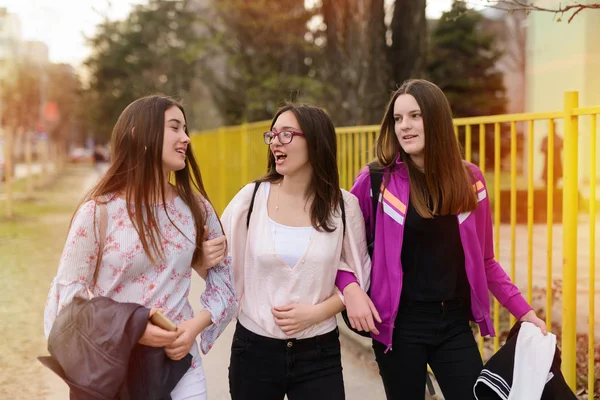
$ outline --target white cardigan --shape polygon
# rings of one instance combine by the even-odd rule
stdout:
[[[364,290],[368,289],[371,270],[371,263],[367,251],[364,220],[356,197],[343,190],[346,218],[346,232],[344,236],[341,215],[339,211],[334,220],[337,229],[333,232],[315,231],[303,258],[292,268],[285,264],[276,254],[268,217],[266,196],[256,195],[248,230],[246,226],[247,216],[255,184],[251,183],[241,189],[223,212],[222,222],[228,241],[229,254],[232,258],[232,262],[239,303],[239,321],[246,328],[259,335],[273,338],[284,339],[289,338],[275,322],[271,310],[272,306],[281,306],[293,303],[310,304],[314,305],[323,302],[336,292],[335,283],[337,271],[342,270],[354,273]],[[309,338],[329,332],[337,326],[335,316],[292,336],[297,339]]]

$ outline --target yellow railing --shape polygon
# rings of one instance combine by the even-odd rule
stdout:
[[[552,112],[502,115],[455,119],[455,128],[460,141],[464,143],[465,159],[476,163],[485,174],[490,198],[493,204],[494,231],[496,255],[515,283],[522,288],[528,301],[545,310],[547,326],[552,330],[553,296],[562,300],[561,323],[562,369],[568,384],[575,390],[577,383],[576,356],[578,309],[581,319],[584,307],[577,308],[577,298],[588,291],[588,357],[587,388],[589,393],[594,393],[594,335],[600,335],[600,330],[595,329],[595,304],[596,280],[595,264],[597,117],[600,113],[600,107],[578,108],[578,92],[567,92],[564,97],[564,110]],[[267,148],[261,134],[269,128],[269,120],[199,132],[192,136],[192,144],[203,173],[205,187],[217,211],[221,213],[229,201],[242,186],[266,173]],[[358,171],[374,157],[373,145],[380,126],[362,126],[337,128],[337,153],[341,187],[349,189]],[[560,163],[560,153],[555,152],[555,122],[563,124],[563,152],[564,175],[562,189],[562,222],[555,219],[555,201],[560,201],[560,187],[554,187],[554,163]],[[547,183],[540,183],[536,177],[546,161],[536,150],[536,146],[547,133]],[[501,314],[499,305],[495,300],[493,309],[494,325],[497,333],[514,323],[512,315],[508,320]],[[588,202],[584,204],[589,210],[589,219],[579,214],[580,187],[589,186]],[[579,166],[590,168],[588,181],[580,185]],[[589,160],[579,160],[579,146],[589,146]],[[578,241],[582,251],[589,250],[589,257],[578,260]],[[562,279],[561,292],[554,293],[554,278]],[[519,131],[526,144],[520,157],[518,145]],[[494,352],[500,347],[499,336],[491,340],[491,348]],[[545,218],[539,218],[540,204],[535,202],[546,202]],[[503,152],[503,137],[510,137],[510,148]],[[488,149],[494,161],[490,168],[485,164]],[[541,300],[534,296],[534,287],[542,289]],[[483,353],[485,339],[481,338],[478,344]],[[474,138],[478,138],[477,152],[473,151]],[[525,192],[527,196],[519,202],[519,195]],[[504,157],[508,159],[508,166],[502,165]],[[517,224],[518,217],[522,218],[523,224]],[[578,272],[582,277],[578,288]],[[578,386],[584,386],[585,376]],[[522,204],[526,204],[524,217]],[[579,127],[585,125],[585,132]]]

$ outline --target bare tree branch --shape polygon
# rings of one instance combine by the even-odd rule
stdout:
[[[584,10],[596,9],[600,9],[600,3],[584,4],[577,2],[565,5],[560,4],[556,7],[544,7],[536,5],[532,3],[531,4],[524,0],[486,0],[487,7],[501,10],[509,12],[514,12],[523,11],[527,13],[535,11],[548,12],[553,13],[558,16],[558,20],[560,21],[562,17],[566,14],[572,13],[568,20],[569,24],[577,14]]]

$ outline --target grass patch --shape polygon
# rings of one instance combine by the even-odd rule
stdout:
[[[14,218],[0,217],[0,318],[4,321],[0,326],[0,335],[3,339],[3,355],[0,361],[0,398],[41,398],[44,390],[41,371],[42,367],[35,357],[47,354],[43,328],[43,312],[51,281],[55,274],[66,238],[68,226],[72,215],[83,194],[82,180],[89,176],[90,170],[86,168],[74,167],[66,170],[47,184],[38,188],[30,199],[14,201]],[[6,203],[0,200],[0,213],[5,210]]]

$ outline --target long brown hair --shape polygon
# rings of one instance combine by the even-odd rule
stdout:
[[[272,129],[278,117],[286,111],[291,111],[295,116],[304,135],[308,149],[308,157],[312,170],[312,176],[307,191],[306,196],[313,199],[310,212],[312,225],[315,229],[330,232],[335,230],[331,220],[341,201],[337,162],[337,145],[335,128],[328,114],[320,108],[309,105],[295,105],[289,104],[279,109],[273,118],[270,129]],[[266,175],[257,181],[262,182],[279,182],[284,178],[276,170],[275,158],[269,149],[268,154],[268,171]]]
[[[384,116],[376,143],[376,153],[379,163],[386,167],[392,166],[400,153],[400,158],[408,167],[411,189],[410,200],[419,214],[424,218],[432,218],[435,214],[446,215],[475,210],[477,206],[477,199],[472,184],[471,172],[468,166],[462,161],[458,141],[454,132],[451,109],[446,97],[438,86],[426,80],[414,79],[404,82],[392,96]],[[414,97],[420,108],[421,112],[425,137],[424,156],[424,171],[419,170],[408,154],[401,147],[395,132],[394,107],[396,99],[402,94],[408,94]]]
[[[118,118],[113,130],[111,140],[111,163],[107,172],[101,179],[85,196],[81,203],[91,200],[101,203],[108,201],[101,196],[123,194],[128,205],[127,210],[130,219],[140,238],[144,251],[153,263],[164,258],[164,249],[162,243],[162,235],[154,211],[157,204],[161,204],[169,218],[165,193],[165,181],[162,165],[162,155],[165,124],[165,112],[172,107],[178,107],[185,117],[185,112],[182,105],[174,99],[160,95],[154,95],[141,98],[128,105]],[[192,260],[192,265],[196,265],[202,254],[203,229],[206,219],[206,210],[203,210],[194,189],[209,201],[202,180],[199,167],[195,159],[190,142],[187,147],[185,168],[175,172],[175,187],[178,194],[191,211],[196,229],[195,251]]]

